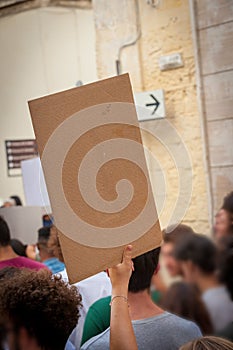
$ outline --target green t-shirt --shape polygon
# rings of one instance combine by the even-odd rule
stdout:
[[[83,345],[86,341],[95,336],[101,333],[105,330],[110,326],[110,312],[111,314],[110,308],[111,296],[108,296],[97,301],[93,304],[91,306],[88,311],[85,321],[83,332],[81,345]]]
[[[82,345],[87,341],[93,337],[101,333],[107,329],[110,325],[110,316],[111,312],[110,308],[111,296],[108,296],[97,301],[93,304],[91,306],[88,311],[85,321],[83,332],[81,345]],[[151,294],[152,299],[156,304],[160,299],[160,293],[157,291],[153,291]]]

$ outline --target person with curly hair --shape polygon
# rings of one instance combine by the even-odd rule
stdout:
[[[104,297],[111,295],[112,289],[111,283],[109,278],[106,272],[102,271],[97,274],[90,277],[75,284],[79,291],[82,296],[82,303],[83,307],[80,311],[80,316],[81,316],[76,328],[73,331],[69,339],[76,349],[79,349],[80,347],[85,319],[89,308],[94,302]],[[64,260],[58,236],[57,228],[53,225],[50,229],[48,244],[47,243],[48,249],[60,260],[58,261],[64,262]],[[67,273],[66,268],[59,273],[64,281],[68,283],[68,277]]]
[[[76,287],[69,285],[62,280],[60,276],[53,275],[47,270],[34,271],[26,269],[17,270],[21,273],[15,273],[11,271],[7,271],[6,279],[3,275],[0,281],[0,322],[4,327],[7,339],[7,345],[10,350],[62,350],[66,347],[67,340],[71,332],[78,322],[79,316],[79,310],[81,306],[81,297]],[[128,305],[125,301],[127,297],[128,283],[133,270],[132,255],[132,247],[130,245],[124,250],[122,263],[110,269],[109,274],[112,284],[111,330],[110,334],[111,339],[110,350],[137,350],[137,346],[129,316]]]
[[[42,270],[40,272],[30,271],[24,271],[9,279],[5,279],[1,282],[0,295],[0,314],[4,322],[8,339],[9,348],[13,350],[18,349],[34,349],[63,350],[67,341],[69,335],[78,322],[79,314],[79,308],[81,305],[81,297],[75,287],[69,287],[57,276],[51,277],[50,271]]]

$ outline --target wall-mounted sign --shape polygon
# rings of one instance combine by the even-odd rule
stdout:
[[[149,91],[137,93],[134,94],[134,98],[137,112],[138,120],[139,121],[144,121],[157,119],[165,117],[165,113],[164,94],[163,90],[152,90],[154,91]]]
[[[30,140],[6,140],[5,143],[6,151],[8,176],[17,176],[21,175],[21,161],[32,158],[38,155],[36,141],[32,139],[28,139]]]

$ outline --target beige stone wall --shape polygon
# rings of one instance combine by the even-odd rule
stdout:
[[[206,124],[206,130],[210,163],[211,186],[214,215],[221,206],[223,197],[228,193],[233,190],[233,100],[233,61],[232,57],[233,39],[233,1],[223,0],[208,0],[204,1],[200,0],[194,0],[197,22],[197,44],[200,55],[201,80],[203,93],[203,117]]]
[[[121,54],[122,72],[129,72],[133,86],[134,91],[161,89],[165,90],[166,120],[145,122],[140,124],[157,137],[153,137],[144,131],[143,136],[144,143],[149,150],[153,152],[156,161],[148,160],[148,164],[153,187],[158,207],[161,214],[161,224],[164,228],[168,223],[175,222],[182,214],[183,207],[188,209],[183,218],[185,222],[191,225],[199,232],[208,233],[210,229],[208,207],[207,185],[208,177],[205,173],[204,157],[200,118],[198,110],[195,73],[194,48],[193,50],[188,0],[161,0],[158,8],[153,8],[144,0],[139,0],[139,17],[141,28],[141,36],[137,44],[123,49]],[[95,18],[97,44],[97,66],[99,78],[105,78],[116,74],[115,62],[117,58],[120,45],[134,40],[139,30],[137,26],[137,2],[132,0],[95,0],[93,3]],[[178,69],[161,72],[158,63],[159,56],[180,52],[184,62],[184,67]],[[191,162],[184,162],[183,155],[184,144],[187,148]],[[175,217],[171,218],[176,202],[178,198],[182,199],[178,209],[175,213]],[[190,189],[189,178],[192,182],[192,195],[189,203],[188,193]],[[173,126],[176,131],[175,136],[172,130]],[[160,134],[163,140],[159,141]]]

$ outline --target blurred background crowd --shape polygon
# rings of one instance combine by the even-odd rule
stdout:
[[[204,336],[217,336],[210,341],[222,339],[233,341],[233,191],[223,198],[222,205],[215,217],[215,223],[210,237],[200,232],[195,232],[191,227],[184,224],[172,225],[163,230],[163,243],[161,247],[133,259],[135,270],[130,278],[128,302],[139,349],[178,349],[186,343]],[[41,327],[39,322],[43,319],[44,327],[35,334],[39,342],[44,340],[46,326],[51,332],[48,337],[62,338],[61,347],[68,349],[109,349],[109,339],[105,339],[110,323],[111,285],[107,272],[104,271],[74,285],[80,299],[67,302],[67,311],[62,310],[69,295],[67,291],[53,300],[49,299],[46,283],[51,282],[48,271],[57,278],[67,283],[68,278],[55,226],[50,222],[38,229],[38,239],[33,245],[11,238],[7,222],[1,217],[0,222],[0,287],[1,292],[0,307],[5,318],[1,318],[2,340],[3,350],[7,332],[5,328],[6,315],[17,324],[31,328],[27,324],[33,316],[38,318],[37,322],[32,321],[32,327]],[[43,299],[51,304],[50,312],[54,314],[52,319],[59,324],[51,325],[49,314],[43,315]],[[34,294],[32,281],[36,282],[36,278],[41,285],[36,285],[39,301],[30,297]],[[12,201],[13,195],[4,205],[21,205],[20,199]],[[23,268],[37,271],[38,277],[25,272]],[[58,322],[53,318],[60,308],[58,316],[64,318]],[[231,344],[223,345],[218,349],[233,349]],[[63,328],[62,333],[59,327],[63,327],[66,322],[68,331]],[[30,305],[25,304],[25,297],[30,301]],[[47,271],[47,275],[40,275],[41,271]],[[144,321],[147,325],[141,324],[137,320]],[[72,316],[72,305],[76,315]],[[77,317],[77,308],[79,308],[79,320]],[[35,309],[30,312],[30,307]]]

